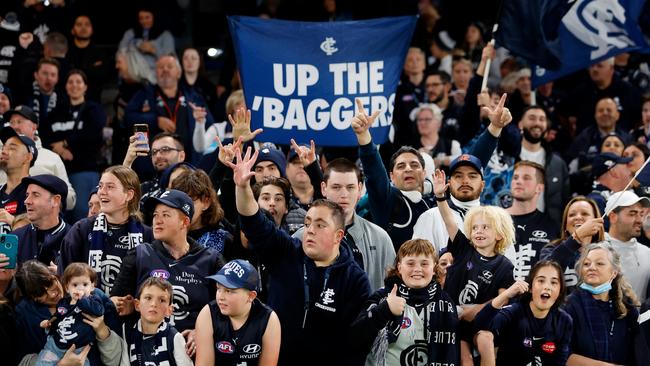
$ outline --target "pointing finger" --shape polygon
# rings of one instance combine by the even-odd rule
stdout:
[[[358,113],[361,114],[365,114],[365,107],[364,109],[363,104],[360,98],[355,98],[355,101],[357,105]]]

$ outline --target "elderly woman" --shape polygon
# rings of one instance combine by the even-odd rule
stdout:
[[[415,121],[419,138],[414,141],[413,147],[433,157],[436,168],[448,167],[452,160],[461,155],[461,147],[459,142],[440,136],[440,131],[443,117],[441,109],[436,104],[421,104],[418,108],[414,109],[411,115],[411,119]]]
[[[560,238],[552,242],[543,248],[541,252],[541,259],[553,260],[560,264],[564,271],[567,292],[571,292],[577,284],[577,277],[574,270],[575,264],[579,258],[584,246],[604,240],[604,226],[597,204],[592,200],[583,196],[576,196],[565,207],[562,218]]]
[[[639,328],[637,321],[639,301],[621,271],[620,256],[608,243],[600,242],[585,247],[576,266],[579,282],[579,286],[568,299],[564,310],[573,318],[573,333],[571,351],[567,365],[590,365],[603,364],[628,365],[633,363],[634,347],[633,339]]]

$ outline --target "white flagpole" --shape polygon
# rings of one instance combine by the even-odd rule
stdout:
[[[491,61],[492,61],[490,57],[488,57],[486,61],[483,79],[482,82],[481,91],[486,90],[487,86],[487,83],[490,71],[491,65]],[[498,27],[498,23],[495,23],[492,30],[492,36],[497,31]],[[493,47],[495,44],[495,40],[493,37],[490,42],[490,43]]]
[[[650,161],[650,157],[649,157],[635,174],[622,191],[619,192],[623,192],[625,191],[630,187],[632,183],[638,176],[648,164]],[[611,206],[612,207],[616,207],[615,205],[621,196],[622,195],[618,195]],[[604,211],[606,212],[602,215],[603,218],[607,216],[611,211],[612,210],[608,211]]]

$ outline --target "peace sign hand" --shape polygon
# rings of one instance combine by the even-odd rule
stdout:
[[[487,115],[493,125],[498,128],[502,129],[512,121],[512,116],[508,108],[504,107],[507,96],[505,92],[501,97],[497,106],[495,107],[486,106],[482,107],[482,112]]]
[[[222,142],[218,136],[215,136],[219,147],[218,156],[219,161],[223,164],[227,166],[226,162],[232,162],[236,155],[235,154],[236,150],[241,147],[243,141],[243,137],[240,136],[234,144],[230,143],[224,146]]]

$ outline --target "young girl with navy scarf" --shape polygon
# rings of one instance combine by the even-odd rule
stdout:
[[[486,305],[476,317],[476,325],[482,329],[476,337],[477,347],[481,356],[481,365],[565,365],[568,357],[572,331],[572,318],[559,307],[563,302],[566,289],[561,267],[554,261],[540,261],[533,267],[526,281],[518,281]],[[509,300],[522,293],[520,300],[505,307]],[[495,346],[499,348],[495,356]]]
[[[634,364],[634,340],[639,330],[637,320],[639,313],[637,308],[640,304],[633,290],[621,272],[620,257],[610,244],[599,242],[585,247],[576,265],[576,271],[579,277],[579,287],[568,297],[565,309],[573,319],[573,335],[570,354],[567,365],[607,364],[626,365]]]
[[[389,269],[384,287],[375,292],[368,300],[364,309],[352,325],[353,339],[357,340],[359,348],[371,349],[366,361],[366,365],[401,365],[405,364],[402,360],[414,354],[424,358],[420,363],[431,365],[459,365],[459,357],[458,317],[455,305],[450,296],[443,290],[435,277],[438,257],[430,241],[415,239],[404,242],[398,252],[395,266]]]
[[[82,262],[87,263],[99,274],[99,287],[109,296],[120,269],[122,261],[128,250],[133,248],[144,242],[150,242],[153,238],[151,228],[141,223],[139,210],[140,184],[138,176],[132,169],[122,166],[114,166],[106,169],[100,179],[98,193],[100,200],[101,211],[99,215],[80,220],[73,226],[65,237],[61,246],[61,262],[58,270],[62,273],[66,266],[73,262]]]
[[[464,365],[472,362],[471,347],[474,335],[477,331],[473,319],[486,302],[494,298],[513,284],[513,265],[503,254],[506,248],[514,242],[515,231],[511,217],[503,208],[491,206],[472,207],[464,218],[465,231],[471,238],[467,238],[458,228],[454,216],[445,196],[448,185],[444,171],[436,170],[434,177],[434,191],[440,212],[449,235],[448,251],[452,254],[455,263],[446,270],[445,290],[463,311],[460,315],[461,356]],[[438,247],[442,243],[435,243]]]

